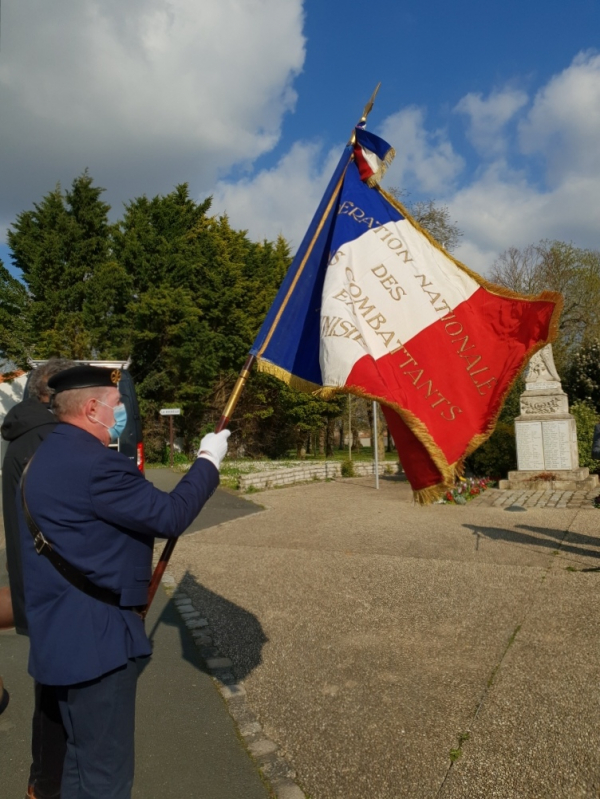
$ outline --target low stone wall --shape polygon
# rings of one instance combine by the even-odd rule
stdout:
[[[341,478],[341,461],[325,461],[318,463],[308,463],[303,465],[245,474],[239,477],[239,487],[242,491],[252,487],[256,489],[263,489],[312,481],[337,478]],[[374,462],[353,462],[355,476],[363,476],[374,475]],[[397,464],[389,462],[379,463],[379,474],[397,474]]]

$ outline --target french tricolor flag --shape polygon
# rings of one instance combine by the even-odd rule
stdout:
[[[508,390],[530,356],[555,336],[563,298],[549,291],[534,297],[524,297],[489,283],[457,261],[411,219],[407,211],[374,182],[394,152],[387,143],[357,127],[356,141],[347,147],[318,210],[251,351],[257,359],[259,369],[274,374],[295,387],[327,396],[343,391],[380,401],[406,474],[419,501],[430,501],[452,484],[462,468],[462,460],[489,437]]]
[[[382,139],[368,132],[361,126],[357,126],[355,130],[353,152],[354,158],[361,180],[371,187],[380,182],[388,166],[392,161],[395,155],[394,149]]]

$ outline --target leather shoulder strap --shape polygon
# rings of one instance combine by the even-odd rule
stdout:
[[[33,460],[33,456],[28,462],[22,474],[20,488],[25,521],[34,540],[35,549],[38,555],[44,555],[61,575],[72,585],[86,594],[100,601],[113,606],[120,606],[120,595],[108,589],[96,585],[92,582],[81,572],[66,560],[57,552],[38,526],[30,513],[26,499],[25,489],[27,473]]]

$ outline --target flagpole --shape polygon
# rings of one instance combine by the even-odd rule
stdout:
[[[343,173],[333,190],[332,195],[322,216],[321,222],[308,246],[307,251],[297,271],[295,278],[279,311],[259,349],[257,354],[259,358],[265,350],[278,324],[284,309],[320,233],[325,220],[331,209],[333,201],[340,189],[343,179]],[[257,356],[250,353],[240,372],[233,390],[214,432],[219,432],[226,428],[231,418]],[[149,584],[148,593],[148,602],[141,615],[145,618],[173,553],[177,538],[168,538]],[[379,83],[364,108],[359,124],[364,124],[372,108],[381,84]],[[353,131],[350,143],[354,142],[355,135]],[[349,154],[348,163],[353,156]],[[257,346],[255,341],[253,349]]]
[[[233,414],[249,375],[255,360],[254,355],[249,355],[244,363],[222,415],[215,429],[217,433],[226,428]],[[142,614],[145,617],[153,600],[159,585],[163,577],[171,557],[178,539],[175,537],[167,539],[159,560],[156,566],[151,579],[148,590],[148,602]]]
[[[326,220],[341,189],[348,165],[353,158],[353,153],[349,152],[346,162],[342,170],[343,156],[334,176],[339,173],[339,178],[332,188],[323,212],[312,237],[307,245],[301,260],[296,269],[294,277],[273,321],[256,354],[258,358],[262,356],[269,344],[289,300],[292,295],[324,226]],[[379,82],[365,107],[358,124],[361,125],[365,123],[368,116],[373,107],[375,99],[381,84]],[[355,138],[355,130],[354,128],[348,145],[354,144]],[[321,208],[327,196],[326,194],[322,201]],[[303,252],[301,247],[299,252]]]

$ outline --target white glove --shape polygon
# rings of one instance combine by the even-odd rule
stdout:
[[[218,433],[209,433],[203,437],[200,443],[200,447],[198,453],[198,457],[204,458],[208,460],[219,470],[221,463],[227,452],[227,441],[231,433],[227,428]]]

